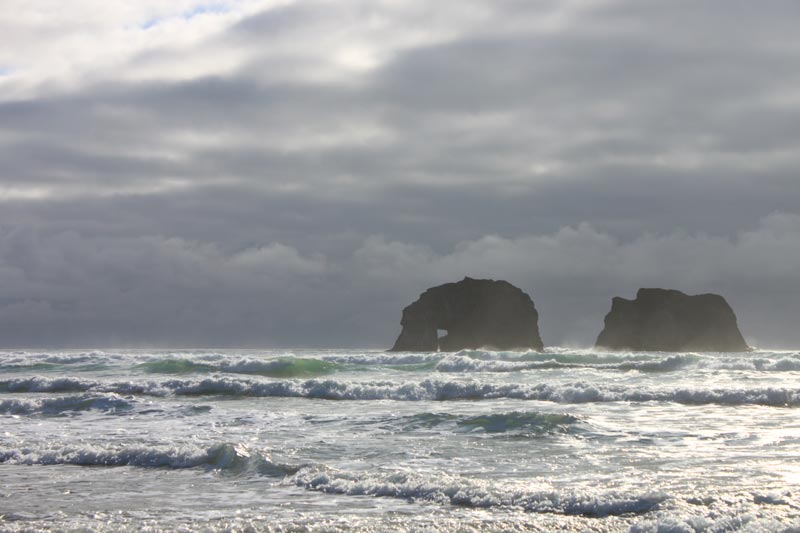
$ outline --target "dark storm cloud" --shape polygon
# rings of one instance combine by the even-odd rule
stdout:
[[[639,285],[666,285],[692,292],[723,291],[740,313],[745,334],[763,345],[800,344],[791,317],[800,313],[800,242],[798,238],[800,107],[800,43],[792,23],[798,14],[796,3],[692,2],[507,2],[424,8],[413,3],[303,3],[259,10],[189,46],[163,46],[134,53],[114,69],[80,77],[58,89],[42,85],[0,101],[0,319],[5,344],[389,345],[402,308],[427,286],[465,276],[505,277],[532,293],[540,309],[545,343],[592,342],[613,295],[632,295]],[[173,72],[223,51],[239,59],[221,71],[175,76]]]

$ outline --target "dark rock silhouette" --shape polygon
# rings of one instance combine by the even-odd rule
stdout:
[[[464,349],[485,347],[504,350],[519,349],[543,350],[543,346],[538,329],[538,314],[530,297],[520,289],[505,281],[481,280],[465,277],[461,282],[449,283],[428,289],[413,303],[404,309],[401,322],[403,328],[391,351],[456,351]],[[439,339],[438,330],[446,330],[447,334]]]
[[[613,297],[611,311],[605,316],[605,327],[597,339],[596,347],[615,350],[671,351],[708,351],[733,352],[749,350],[738,328],[735,314],[724,298],[715,294],[690,295],[674,290],[644,288],[639,290],[635,300]]]

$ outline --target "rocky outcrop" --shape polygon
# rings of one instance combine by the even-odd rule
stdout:
[[[635,300],[613,297],[611,310],[605,318],[605,327],[597,339],[596,347],[615,350],[669,351],[708,351],[733,352],[749,350],[738,328],[735,314],[724,298],[715,294],[690,295],[674,290],[644,288],[639,290]]]
[[[422,293],[419,299],[404,309],[401,322],[402,330],[391,351],[453,351],[483,347],[503,350],[526,349],[542,350],[543,346],[538,329],[538,314],[530,297],[520,289],[505,281],[480,280],[467,277],[459,282],[446,284],[431,288]],[[440,329],[446,334],[439,336]]]

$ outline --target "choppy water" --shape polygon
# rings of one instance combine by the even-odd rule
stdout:
[[[330,351],[238,351],[2,352],[0,361],[0,530],[247,530],[614,531],[798,531],[800,524],[800,352],[755,352],[746,354],[606,353],[549,348],[545,353],[466,351],[455,354]]]

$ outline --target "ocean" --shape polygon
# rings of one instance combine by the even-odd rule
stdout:
[[[611,353],[551,347],[540,353],[473,350],[447,354],[341,350],[222,350],[5,351],[0,356],[0,531],[602,531],[665,532],[800,531],[800,351],[754,351],[750,353]]]

